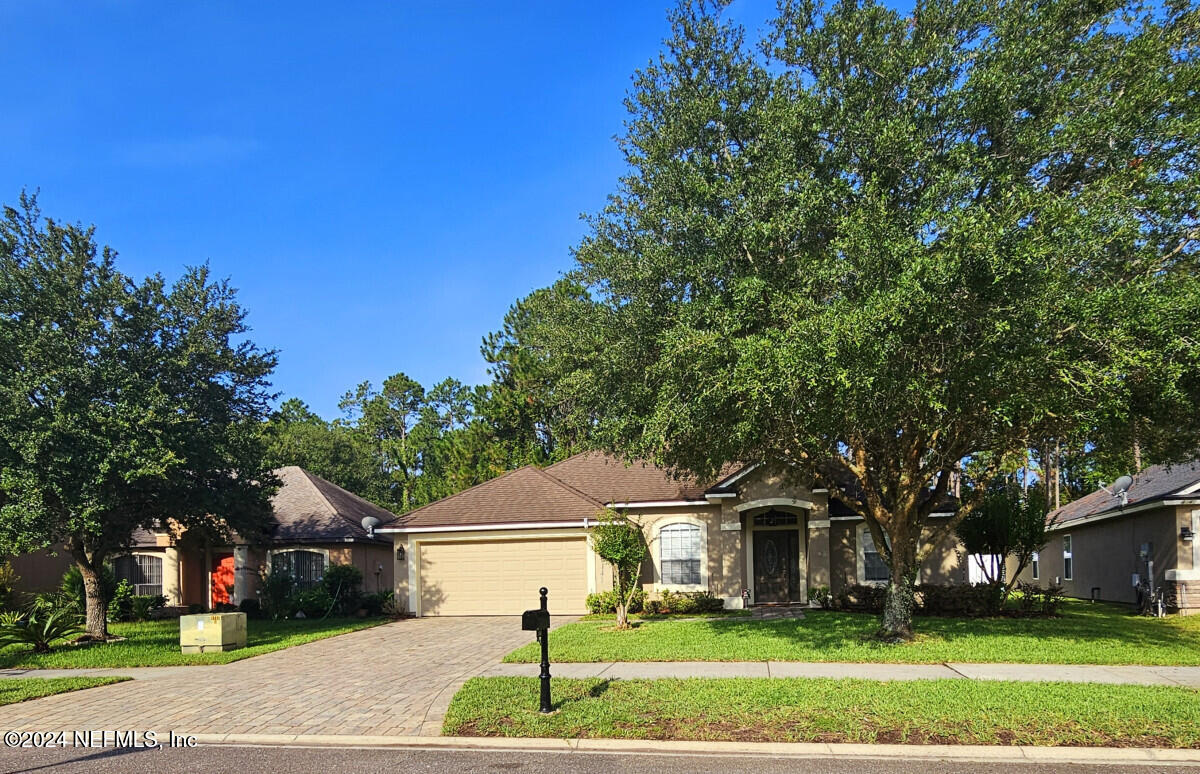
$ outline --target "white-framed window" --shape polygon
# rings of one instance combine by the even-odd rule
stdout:
[[[271,573],[283,573],[292,578],[295,589],[302,590],[312,588],[321,582],[327,562],[327,557],[325,553],[318,551],[302,549],[291,549],[273,552],[271,556]]]
[[[1039,552],[1035,551],[1031,555],[1031,575],[1033,580],[1040,580],[1040,559]]]
[[[878,550],[869,528],[866,524],[862,522],[857,529],[857,570],[858,582],[862,584],[886,584],[891,576],[886,562]]]
[[[703,552],[702,529],[700,525],[684,522],[676,522],[664,526],[658,531],[660,576],[662,584],[666,586],[700,586],[703,582],[702,572]]]
[[[162,557],[156,554],[145,554],[139,553],[125,555],[114,558],[112,564],[114,576],[118,581],[126,579],[133,587],[135,595],[148,596],[162,596],[162,574],[163,562]]]
[[[1064,580],[1073,580],[1073,562],[1072,539],[1071,535],[1063,535],[1063,552]]]

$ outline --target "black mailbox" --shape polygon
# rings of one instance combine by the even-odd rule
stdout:
[[[539,609],[526,610],[522,615],[522,630],[533,631],[548,630],[550,625],[550,615],[547,610]]]

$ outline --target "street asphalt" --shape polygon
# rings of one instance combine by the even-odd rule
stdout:
[[[497,750],[318,748],[214,745],[187,749],[180,748],[108,750],[86,749],[0,750],[0,773],[28,772],[106,774],[112,772],[237,772],[243,774],[286,771],[337,772],[341,774],[379,773],[440,774],[447,772],[514,772],[521,774],[557,774],[563,771],[583,774],[704,774],[810,772],[817,774],[946,774],[968,771],[974,774],[1068,774],[1090,772],[1200,772],[1200,766],[1153,765],[1079,765],[1048,763],[1014,763],[944,762],[932,760],[807,759],[746,756],[629,754]]]

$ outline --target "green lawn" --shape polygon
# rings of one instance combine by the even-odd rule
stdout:
[[[9,646],[0,650],[0,668],[79,668],[100,667],[115,668],[149,666],[218,664],[226,663],[385,623],[387,619],[340,618],[321,620],[308,619],[275,621],[248,620],[248,642],[246,648],[228,652],[184,655],[180,652],[178,619],[137,623],[115,623],[110,625],[110,632],[128,639],[81,647],[58,645],[50,654],[35,654],[26,646]]]
[[[123,681],[129,679],[124,677],[70,677],[66,678],[26,678],[0,679],[0,705],[10,704],[60,693],[70,692]]]
[[[916,619],[916,641],[904,645],[883,645],[868,638],[878,623],[874,615],[812,611],[803,620],[772,620],[724,619],[681,621],[640,621],[632,631],[618,632],[608,621],[582,621],[558,628],[549,633],[551,662],[658,661],[791,661],[916,663],[985,662],[1100,664],[1200,665],[1200,616],[1154,619],[1131,615],[1124,607],[1073,601],[1065,606],[1063,617],[1052,619],[959,619],[924,617]],[[534,643],[506,655],[508,662],[536,662],[540,656]]]
[[[944,680],[883,682],[849,679],[727,679],[649,680],[553,679],[551,688],[557,712],[544,716],[538,713],[538,678],[471,678],[451,701],[442,730],[447,735],[620,738],[754,741],[1173,747],[1200,748],[1200,693],[1191,689],[1144,686]]]

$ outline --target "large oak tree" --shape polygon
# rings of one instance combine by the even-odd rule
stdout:
[[[190,527],[216,536],[230,529],[253,536],[270,518],[269,498],[276,481],[263,464],[261,424],[268,414],[268,379],[276,357],[246,339],[245,314],[228,283],[210,280],[207,268],[190,269],[170,288],[159,275],[137,283],[117,270],[114,251],[97,246],[91,229],[41,219],[33,198],[22,195],[20,208],[5,208],[0,225],[0,550],[11,553],[64,545],[81,571],[85,585],[87,634],[96,639],[107,638],[106,603],[98,574],[105,560],[130,546],[135,528]]]
[[[892,569],[882,631],[889,638],[910,637],[914,579],[923,559],[977,504],[1006,459],[1047,438],[1111,445],[1141,422],[1147,436],[1170,435],[1172,455],[1197,449],[1196,421],[1168,426],[1167,419],[1196,414],[1200,288],[1197,258],[1200,13],[1184,1],[1151,7],[1123,0],[922,0],[908,16],[873,2],[839,2],[828,8],[803,0],[783,3],[765,41],[753,46],[716,4],[682,5],[672,16],[673,34],[660,57],[635,75],[623,150],[630,169],[576,252],[577,266],[548,294],[540,294],[538,352],[554,354],[561,396],[600,442],[614,451],[705,475],[731,460],[758,461],[801,478],[814,476],[865,520]],[[956,480],[963,498],[952,519],[930,518]]]

